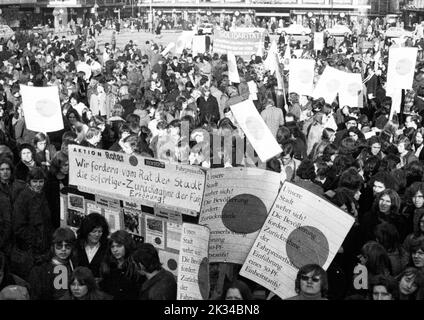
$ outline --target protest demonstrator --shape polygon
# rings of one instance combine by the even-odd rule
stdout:
[[[34,34],[25,41],[15,36],[1,40],[0,64],[0,297],[52,300],[281,300],[333,300],[356,299],[379,300],[423,300],[424,274],[424,71],[422,26],[405,38],[385,37],[388,26],[376,19],[345,23],[347,31],[341,36],[331,35],[325,18],[300,40],[279,30],[276,23],[242,25],[236,16],[233,25],[227,21],[211,34],[188,29],[176,34],[168,44],[162,40],[169,21],[133,21],[133,29],[148,28],[157,35],[142,43],[133,39],[120,46],[127,24],[109,21],[112,37],[101,43],[101,24],[72,26],[73,37]]]

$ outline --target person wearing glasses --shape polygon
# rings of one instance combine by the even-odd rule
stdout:
[[[92,272],[97,280],[100,280],[100,266],[105,257],[108,250],[108,243],[109,227],[107,221],[101,214],[95,213],[91,213],[83,219],[77,233],[76,256],[76,262],[77,266],[81,266],[88,267]]]
[[[298,295],[291,297],[285,300],[328,300],[326,297],[328,290],[328,281],[326,272],[323,268],[316,264],[307,264],[300,268],[297,275],[295,282],[295,290]]]
[[[35,266],[31,271],[29,277],[31,299],[36,300],[57,300],[62,298],[66,293],[68,289],[68,281],[71,276],[74,269],[73,264],[71,260],[72,254],[76,239],[75,233],[69,227],[57,228],[53,234],[52,244],[49,259],[40,265]]]

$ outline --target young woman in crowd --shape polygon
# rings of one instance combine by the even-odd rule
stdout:
[[[100,288],[105,292],[112,295],[114,300],[133,300],[137,299],[143,278],[138,274],[136,265],[131,256],[136,249],[136,245],[130,234],[123,230],[118,230],[110,235],[109,242],[109,249],[101,266],[101,277]]]
[[[87,267],[79,266],[73,271],[72,275],[69,280],[68,286],[68,290],[64,296],[59,299],[61,300],[110,300],[113,298],[100,290],[99,290],[97,282],[91,270]]]
[[[97,213],[89,213],[82,221],[77,233],[78,234],[76,246],[76,265],[79,266],[88,267],[92,272],[97,281],[100,281],[101,274],[100,270],[101,264],[107,254],[108,248],[108,243],[109,227],[105,217]]]

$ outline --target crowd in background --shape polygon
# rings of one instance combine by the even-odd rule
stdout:
[[[22,298],[43,299],[176,299],[176,281],[172,274],[162,268],[156,249],[150,244],[136,244],[129,234],[121,229],[109,235],[109,227],[104,217],[95,213],[85,216],[76,236],[69,228],[60,226],[59,192],[69,186],[68,145],[78,145],[199,166],[205,169],[224,167],[258,167],[257,160],[246,153],[240,162],[235,155],[238,142],[249,143],[231,111],[230,105],[253,97],[255,106],[281,147],[282,153],[266,162],[264,169],[281,173],[281,182],[290,181],[330,201],[354,217],[355,222],[327,271],[316,265],[307,265],[300,269],[295,285],[298,295],[292,299],[389,299],[412,300],[423,299],[424,273],[424,99],[423,28],[418,25],[414,36],[399,43],[386,39],[375,22],[365,32],[373,47],[363,51],[358,43],[357,31],[339,41],[327,36],[323,51],[313,51],[313,41],[302,43],[281,35],[277,41],[282,70],[286,49],[295,59],[294,50],[302,49],[302,57],[316,60],[316,81],[327,65],[348,72],[361,73],[363,81],[361,109],[345,105],[288,92],[287,71],[282,71],[283,88],[277,85],[276,76],[265,69],[264,62],[271,40],[265,41],[264,56],[254,54],[247,60],[236,57],[240,83],[229,82],[227,56],[211,52],[194,55],[186,48],[181,55],[162,54],[164,47],[152,41],[137,43],[131,41],[121,48],[116,45],[116,37],[99,49],[95,34],[78,35],[76,40],[33,34],[22,43],[14,35],[2,43],[0,77],[0,296],[6,299]],[[36,87],[58,86],[65,129],[57,132],[33,132],[26,127],[19,87],[24,84]],[[412,91],[404,90],[400,112],[389,119],[392,102],[385,92],[389,48],[398,45],[420,47]],[[227,276],[222,296],[211,295],[211,299],[265,299],[269,292],[251,281],[237,275],[240,266],[235,266],[234,273]],[[355,268],[358,264],[366,266],[368,289],[355,287]],[[206,135],[223,141],[230,139],[232,147],[214,155]],[[57,266],[69,273],[69,286],[56,285]],[[90,72],[80,71],[79,64],[88,65]],[[187,124],[189,135],[184,134],[181,124]]]

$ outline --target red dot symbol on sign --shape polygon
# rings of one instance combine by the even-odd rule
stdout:
[[[396,64],[396,68],[395,66],[396,73],[402,76],[404,76],[411,72],[413,68],[413,63],[410,59],[406,58],[402,58],[404,59],[400,59]]]
[[[230,198],[223,208],[221,218],[225,227],[235,233],[244,234],[248,234],[260,230],[266,220],[268,211],[265,205],[261,199],[251,194],[240,194]]]
[[[261,140],[263,138],[264,132],[264,128],[262,124],[262,123],[255,118],[250,116],[251,117],[247,117],[245,121],[246,129],[247,132],[245,133],[250,133],[254,139],[259,140]]]
[[[286,249],[287,256],[291,262],[295,267],[300,268],[307,264],[317,264],[322,267],[325,263],[329,255],[329,244],[325,235],[317,228],[310,226],[302,226],[295,229],[287,236]]]
[[[210,288],[209,275],[209,261],[207,257],[204,257],[201,262],[199,267],[198,274],[198,280],[199,288],[201,295],[204,300],[207,300],[209,297]]]
[[[51,100],[47,98],[43,98],[41,99],[36,101],[35,104],[35,108],[37,112],[41,115],[45,117],[52,117],[56,112],[58,107],[57,106],[54,101]]]

